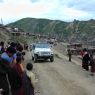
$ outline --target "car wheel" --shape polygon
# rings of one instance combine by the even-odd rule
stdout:
[[[32,60],[34,60],[34,57],[32,55]]]
[[[47,61],[47,58],[45,58],[44,61]]]
[[[50,60],[50,62],[53,62],[54,61],[54,57],[51,57]]]

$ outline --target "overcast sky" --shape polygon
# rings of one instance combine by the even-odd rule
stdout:
[[[0,18],[2,18],[4,24],[8,23],[13,22],[22,18],[30,17],[33,18],[46,18],[56,20],[69,21],[73,21],[75,19],[80,20],[84,20],[95,19],[95,0],[0,0]],[[0,22],[1,24],[1,20]]]

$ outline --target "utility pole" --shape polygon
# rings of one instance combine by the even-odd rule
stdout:
[[[3,21],[1,17],[1,23],[3,26]]]

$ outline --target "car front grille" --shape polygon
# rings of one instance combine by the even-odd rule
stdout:
[[[50,52],[41,52],[41,55],[50,55]]]

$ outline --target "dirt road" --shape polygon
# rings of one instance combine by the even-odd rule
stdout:
[[[74,60],[71,62],[69,62],[67,58],[60,53],[56,52],[60,56],[59,58],[55,57],[55,61],[53,63],[46,61],[48,62],[42,62],[34,63],[34,71],[36,75],[37,79],[38,77],[38,82],[35,89],[36,93],[36,95],[95,95],[95,76],[89,76],[90,72],[84,71],[81,67],[76,60]],[[31,59],[31,54],[29,51],[26,55],[26,60],[29,62],[33,61]]]

